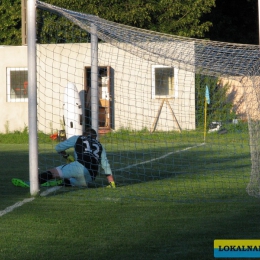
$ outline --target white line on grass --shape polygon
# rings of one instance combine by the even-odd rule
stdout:
[[[119,171],[127,169],[140,165],[152,162],[153,161],[159,160],[169,156],[170,155],[177,153],[180,153],[188,150],[194,148],[199,147],[205,145],[205,143],[203,143],[193,146],[185,148],[184,149],[171,152],[168,153],[160,157],[149,160],[135,164],[129,165],[129,166],[114,170],[115,171]]]
[[[33,198],[27,198],[29,199],[25,199],[22,201],[18,202],[13,205],[8,207],[4,210],[0,211],[0,217],[14,210],[14,209],[19,207],[26,203],[30,202],[35,199]]]
[[[24,201],[20,201],[11,206],[10,206],[5,209],[1,211],[0,212],[0,217],[1,217],[6,214],[11,212],[15,209],[19,207],[20,207],[26,203],[33,201],[36,198],[34,197],[30,198],[29,198],[22,200]],[[45,191],[41,193],[40,192],[40,196],[46,196],[51,193],[61,188],[61,186],[57,186],[50,188]]]
[[[123,170],[143,164],[150,163],[150,162],[162,159],[170,155],[177,153],[183,152],[193,148],[195,148],[206,144],[204,143],[202,143],[197,145],[185,148],[181,150],[173,151],[175,152],[170,152],[162,156],[146,161],[135,164],[130,165],[126,167],[115,170],[115,171],[119,171]],[[6,214],[13,211],[15,209],[19,207],[20,207],[26,203],[33,201],[35,199],[33,196],[32,198],[28,198],[23,200],[23,201],[18,202],[13,205],[8,207],[4,210],[0,211],[0,217],[1,217]],[[40,194],[40,196],[46,196],[55,191],[59,190],[62,187],[60,186],[56,186],[51,188],[50,188]]]
[[[40,196],[44,196],[43,197],[48,195],[53,192],[58,190],[63,187],[61,186],[55,186],[53,187],[48,189],[41,193],[40,192]]]

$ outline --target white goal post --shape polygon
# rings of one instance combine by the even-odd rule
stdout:
[[[27,32],[28,58],[28,110],[29,148],[29,154],[30,188],[30,192],[33,197],[39,193],[38,172],[38,143],[37,120],[37,95],[36,62],[36,0],[28,0],[27,5]]]

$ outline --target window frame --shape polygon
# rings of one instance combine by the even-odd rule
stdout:
[[[7,67],[6,70],[6,90],[7,102],[28,102],[28,91],[27,93],[27,97],[23,98],[13,98],[10,96],[14,93],[11,93],[11,72],[14,71],[27,71],[27,78],[28,76],[28,68],[22,67]]]
[[[162,65],[152,65],[152,99],[168,99],[177,98],[178,96],[178,69],[174,67]],[[156,88],[155,71],[156,68],[173,68],[174,72],[174,85],[173,94],[171,95],[156,95],[155,92]]]

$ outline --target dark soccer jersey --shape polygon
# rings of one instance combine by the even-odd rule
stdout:
[[[77,155],[77,160],[88,169],[93,179],[97,176],[98,172],[98,166],[100,162],[102,150],[103,149],[101,144],[100,143],[100,142],[95,139],[93,139],[89,136],[79,136],[75,144],[75,151]]]

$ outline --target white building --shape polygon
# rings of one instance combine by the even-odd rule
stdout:
[[[100,104],[99,125],[101,130],[125,128],[135,130],[147,129],[152,131],[157,130],[165,131],[195,129],[195,74],[181,69],[178,64],[171,66],[169,60],[165,61],[161,58],[156,60],[132,54],[125,50],[106,43],[99,43],[98,48],[99,83],[99,98]],[[68,82],[73,82],[82,96],[83,104],[83,116],[87,117],[90,104],[90,86],[91,56],[89,43],[81,44],[55,44],[37,45],[37,78],[38,130],[49,133],[56,129],[62,129],[63,115],[63,96],[64,88]],[[2,108],[0,130],[1,134],[7,131],[21,130],[28,125],[28,91],[26,82],[27,72],[27,46],[7,46],[0,48],[0,78],[2,95],[0,97],[0,104]],[[85,124],[89,123],[86,117]]]

